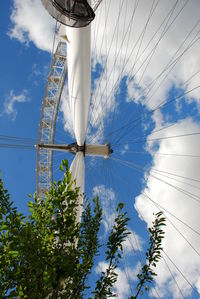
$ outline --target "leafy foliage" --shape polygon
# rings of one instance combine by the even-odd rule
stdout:
[[[112,288],[114,284],[117,280],[117,275],[115,271],[118,265],[119,261],[122,257],[121,253],[123,249],[122,245],[126,238],[129,233],[127,230],[127,223],[129,219],[129,218],[126,217],[126,213],[120,213],[123,208],[123,204],[121,202],[117,208],[117,215],[115,219],[114,225],[112,229],[107,243],[106,260],[108,263],[108,267],[105,272],[102,272],[101,276],[97,282],[96,283],[96,288],[94,292],[95,296],[94,298],[103,298],[114,297],[114,295],[112,291]]]
[[[131,296],[131,298],[129,299],[136,299],[140,293],[143,293],[143,287],[145,287],[145,290],[148,291],[148,287],[147,283],[151,283],[153,280],[156,275],[157,277],[157,275],[154,269],[156,267],[157,263],[161,257],[161,251],[163,250],[162,245],[162,239],[164,238],[164,234],[165,234],[162,228],[162,227],[166,225],[165,222],[165,217],[163,217],[163,215],[162,211],[159,212],[155,214],[155,219],[152,224],[153,224],[151,228],[149,228],[150,237],[150,241],[149,242],[150,246],[146,253],[146,264],[142,267],[141,272],[137,276],[139,280],[138,284],[137,285],[137,292],[135,296]]]
[[[56,182],[43,200],[34,196],[29,203],[30,214],[26,217],[17,211],[10,199],[8,191],[4,189],[2,181],[0,177],[0,298],[26,298],[33,299],[56,298],[79,299],[84,298],[88,285],[88,277],[94,265],[95,258],[99,252],[100,245],[98,234],[102,218],[102,212],[98,198],[94,198],[92,204],[85,198],[81,223],[77,223],[76,217],[80,193],[73,180],[66,160],[61,167],[65,170],[64,180]],[[108,266],[96,282],[96,287],[91,293],[94,299],[114,297],[114,285],[117,279],[116,270],[122,257],[123,247],[122,245],[128,234],[127,226],[128,220],[127,215],[123,210],[123,203],[117,206],[115,221],[107,241],[106,260]],[[161,242],[163,235],[161,228],[164,220],[158,213],[150,233],[150,247],[147,253],[147,263],[142,269],[142,273],[138,275],[139,280],[137,294],[142,291],[144,284],[152,280],[155,274],[152,269],[160,258]]]
[[[4,190],[2,181],[0,178],[0,289],[0,297],[3,298],[38,298],[83,298],[85,289],[87,288],[87,278],[90,273],[94,263],[94,259],[98,252],[100,245],[98,239],[98,234],[102,217],[102,211],[100,207],[98,198],[93,198],[92,207],[86,198],[82,216],[81,224],[76,222],[76,213],[79,203],[79,188],[76,187],[68,168],[68,164],[64,161],[65,173],[63,181],[60,181],[52,187],[43,200],[35,197],[29,203],[30,215],[26,217],[20,214],[10,201],[8,191]],[[127,233],[125,213],[121,213],[123,206],[120,204],[117,210],[118,214],[108,242],[107,260],[110,261],[110,267],[109,274],[103,280],[98,282],[98,287],[104,295],[109,291],[111,295],[111,287],[116,279],[116,275],[114,270],[119,259],[122,248],[122,243]],[[97,290],[93,293],[97,294]]]

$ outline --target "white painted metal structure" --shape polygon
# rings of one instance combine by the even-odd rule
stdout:
[[[74,28],[66,27],[66,35],[68,40],[67,45],[68,74],[68,79],[69,99],[71,110],[72,115],[73,127],[78,146],[84,145],[86,135],[89,109],[91,88],[91,69],[90,56],[91,40],[90,42],[91,28],[89,24],[87,27],[81,28]]]
[[[84,146],[85,141],[86,137],[88,118],[90,101],[91,87],[91,24],[83,28],[74,28],[66,27],[67,43],[68,74],[68,80],[69,100],[71,109],[73,126],[74,131],[76,139],[78,146]],[[72,178],[76,179],[76,183],[79,188],[80,186],[80,194],[84,193],[85,168],[84,153],[81,151],[76,153],[76,155],[71,165],[70,170],[72,173]],[[81,195],[79,197],[79,208],[77,212],[77,221],[80,221],[81,215],[81,209],[83,202],[83,196]]]
[[[72,174],[72,178],[76,180],[76,185],[80,187],[79,208],[77,212],[77,221],[80,221],[81,215],[81,209],[83,201],[85,174],[85,155],[96,155],[108,158],[112,151],[109,144],[101,145],[89,145],[85,144],[87,129],[91,90],[91,24],[85,27],[79,28],[68,27],[62,24],[59,32],[60,40],[56,52],[53,57],[51,68],[47,83],[43,104],[40,123],[37,151],[37,192],[38,196],[43,197],[46,190],[50,188],[52,184],[52,176],[53,150],[67,151],[76,154],[70,167]],[[69,100],[72,116],[73,128],[77,143],[69,145],[54,145],[54,140],[55,128],[58,109],[64,83],[67,72],[68,70],[68,80]],[[88,4],[92,4],[94,10],[96,10],[102,0],[93,0],[92,3],[88,0]],[[48,1],[43,1],[43,4],[48,5]]]
[[[43,100],[43,104],[41,114],[39,130],[38,139],[38,144],[53,144],[56,124],[57,114],[61,95],[67,71],[66,46],[66,42],[59,42],[55,53],[52,58],[52,62],[47,82],[45,93]],[[43,197],[46,190],[50,188],[52,184],[53,156],[52,150],[44,149],[46,148],[37,147],[37,192],[38,196]]]

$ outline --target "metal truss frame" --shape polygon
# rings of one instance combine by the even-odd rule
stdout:
[[[50,70],[46,86],[41,113],[38,138],[38,145],[45,144],[53,144],[54,142],[56,123],[60,100],[64,84],[67,73],[66,42],[59,42],[56,50],[52,57],[52,61]],[[37,170],[36,168],[37,176],[37,197],[43,198],[46,191],[52,186],[53,176],[53,152],[54,151],[37,146]]]

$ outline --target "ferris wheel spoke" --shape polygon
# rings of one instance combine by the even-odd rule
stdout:
[[[160,204],[156,202],[152,199],[145,193],[144,194],[153,204],[158,206],[159,208],[163,210],[176,219],[183,224],[189,228],[194,232],[199,235],[200,234],[197,230],[192,227],[187,223],[182,220],[176,215],[167,209],[162,206],[164,205],[160,205]],[[122,180],[124,179],[122,177],[118,178],[124,182],[122,183],[126,183],[126,180]],[[117,177],[119,177],[119,174],[113,174]],[[175,188],[178,186],[173,185],[174,188],[175,186]],[[186,190],[182,190],[183,193]],[[164,180],[163,182],[165,182]]]
[[[122,68],[119,75],[115,81],[115,83],[112,88],[108,96],[108,100],[112,99],[111,98],[112,93],[114,93],[117,86],[119,82],[119,80],[122,76],[126,66],[137,45],[142,37],[143,33],[145,30],[145,25],[146,27],[149,21],[152,16],[152,15],[156,8],[155,6],[152,11],[152,12],[150,12],[149,16],[144,26],[143,30],[140,35],[135,44],[132,48],[131,53],[129,55],[128,59],[127,59],[125,64]],[[125,38],[125,36],[122,40],[122,42],[117,55],[116,54],[115,59],[113,65],[109,74],[108,75],[108,81],[110,80],[111,76],[112,73],[116,63],[116,57],[118,57],[119,53],[120,53],[123,42],[123,41]],[[104,94],[105,90],[105,88],[104,88],[101,96],[100,101],[102,100],[102,95]],[[132,19],[134,16],[134,14],[132,14]],[[105,64],[106,66],[107,61],[107,59]],[[113,41],[113,37],[112,40],[111,45]],[[116,26],[115,27],[116,29]],[[114,35],[113,36],[114,38]],[[110,47],[111,49],[111,46]]]
[[[143,71],[139,80],[138,81],[138,85],[141,82],[150,63],[160,43],[176,20],[183,11],[186,6],[189,2],[191,0],[187,0],[175,16],[169,25],[168,24],[168,23],[173,15],[174,12],[178,3],[178,1],[177,0],[167,16],[166,21],[167,19],[166,25],[165,22],[165,18],[161,26],[164,25],[163,31],[162,31],[160,36],[158,40],[155,45],[150,52],[146,57],[137,70],[134,74],[135,75],[137,74],[144,65],[146,63],[145,67]],[[156,78],[144,89],[150,89],[152,85],[154,85],[164,72],[169,68],[171,60],[172,62],[174,58],[174,54],[168,63],[166,67],[161,71],[161,73],[156,76]],[[186,38],[179,48],[177,49],[176,54],[179,50],[183,45],[184,44],[187,37]],[[159,26],[158,33],[160,28]],[[145,48],[144,53],[146,49],[147,48]],[[157,35],[157,30],[156,33]]]
[[[182,134],[169,136],[154,138],[148,138],[146,141],[146,138],[142,137],[135,138],[130,140],[126,140],[123,144],[125,143],[128,144],[132,144],[148,142],[153,142],[162,140],[171,139],[181,138],[197,136],[200,135],[200,132],[194,132],[190,133]],[[159,129],[159,131],[160,131],[166,128],[166,127],[164,128]],[[117,144],[120,145],[120,143]],[[155,133],[154,131],[153,133]],[[167,127],[168,128],[168,125]]]
[[[178,233],[185,241],[193,250],[200,258],[200,254],[198,250],[196,249],[195,248],[188,239],[189,238],[186,238],[184,234],[181,232],[173,222],[173,221],[169,219],[169,218],[164,212],[164,217],[165,215],[166,219],[171,225]],[[160,211],[162,210],[156,205],[157,204],[153,202],[153,203],[159,210]],[[148,196],[145,193],[143,194],[146,196]]]
[[[116,195],[117,195],[120,188],[120,185],[116,183],[116,178],[122,183],[126,182],[123,178],[123,177],[117,174],[113,170],[110,164],[108,166],[105,160],[104,167],[108,170],[106,171],[107,175],[105,178],[106,183],[110,186],[112,186],[113,192],[115,189]],[[142,263],[141,264],[145,262],[144,259],[141,254],[141,249],[137,239],[134,231],[131,231],[134,241],[134,245],[132,240],[129,235],[127,238],[127,239],[135,255],[137,255],[137,260]],[[115,214],[115,208],[116,208],[112,201],[109,198],[109,207],[113,214],[114,212]],[[121,201],[121,197],[117,199],[118,202]],[[126,187],[130,188],[130,184]],[[126,195],[123,196],[127,196],[128,193],[126,191]],[[109,161],[111,163],[113,161]]]
[[[115,88],[119,82],[119,78],[123,77],[122,76],[123,71],[119,74],[119,76],[116,81],[110,93],[109,97],[110,99],[110,96],[114,91]],[[131,51],[131,55],[130,53],[128,60],[127,58],[126,63],[125,65],[127,64],[129,59],[130,59],[132,53],[135,49],[135,46],[136,48],[138,42],[139,42],[143,32],[145,29],[145,25],[144,28],[138,40],[137,41],[137,42],[134,46]],[[147,24],[149,20],[147,20],[146,24]],[[122,46],[122,44],[120,48],[121,50]],[[113,69],[113,67],[111,71],[112,73]],[[124,65],[123,69],[125,68],[125,67]],[[155,8],[154,9],[155,11]]]
[[[171,276],[177,287],[177,289],[178,289],[180,294],[182,298],[185,298],[183,294],[183,290],[182,292],[181,288],[178,283],[174,275],[167,262],[163,255],[162,256],[162,257],[168,270],[169,271]]]
[[[100,103],[102,99],[101,95],[100,98],[98,96],[100,88],[102,81],[103,76],[101,76],[97,86],[95,89],[95,97],[93,94],[93,107],[91,115],[92,113],[92,118],[91,122],[94,123],[98,120],[97,119],[96,115],[98,115],[97,112],[97,108]],[[119,24],[120,23],[116,22],[115,27],[110,44],[105,60],[104,67],[106,68],[108,58],[114,41],[114,37],[117,31]],[[100,52],[101,53],[103,45],[104,39],[105,41],[105,36],[107,21],[109,13],[110,5],[108,8],[108,11],[106,15],[106,19],[105,23],[104,30],[103,38],[101,43]],[[124,1],[121,2],[121,5],[118,11],[118,20],[120,16],[120,12],[124,3]],[[103,92],[107,91],[106,90],[106,87],[108,83],[106,80],[106,85]],[[100,56],[100,54],[97,55]],[[111,1],[110,2],[111,4]]]
[[[163,250],[163,252],[164,254],[171,263],[172,265],[173,263],[173,265],[183,278],[194,292],[196,294],[199,296],[199,293],[195,287],[194,285],[193,287],[193,285],[186,276],[187,275],[184,275],[183,271],[181,271],[179,267],[177,267],[176,263],[171,259],[167,253]]]
[[[165,249],[163,249],[163,255],[161,252],[161,256],[165,255],[167,258],[169,260],[176,270],[175,272],[176,274],[176,272],[179,273],[184,280],[185,281],[186,281],[189,286],[193,292],[194,291],[199,297],[199,292],[197,290],[189,280],[183,272],[179,267],[178,265],[177,267],[177,263],[173,261],[171,257],[167,254]],[[140,210],[139,212],[141,217],[144,219],[142,211]]]
[[[166,218],[166,219],[178,233],[192,249],[200,258],[200,254],[191,243],[181,232],[168,217],[164,214],[164,215]],[[174,276],[172,272],[169,269],[170,273],[170,274],[173,280],[174,280]],[[181,290],[180,290],[180,287],[178,286],[176,280],[175,282],[179,290],[180,292],[181,291],[181,295],[183,295]],[[160,208],[159,211],[161,211]],[[177,265],[176,266],[177,268]]]
[[[115,67],[116,61],[118,57],[120,52],[125,39],[126,35],[128,31],[126,31],[120,45],[118,53],[116,52],[117,50],[117,48],[115,48],[115,56],[113,65],[110,73],[109,76],[107,76],[109,79],[110,80],[112,72],[114,74],[113,70]],[[110,46],[106,56],[106,62],[104,64],[104,68],[108,69],[107,68],[107,62],[110,56],[109,55],[111,51],[110,51],[114,40],[114,36],[116,32],[117,27],[118,29],[119,23],[117,19],[117,22],[115,24],[115,29],[113,34],[111,40]],[[128,27],[129,28],[130,28],[130,24],[131,26],[132,24],[131,20],[133,20],[133,19],[137,6],[136,6],[133,13],[130,21]],[[106,92],[105,91],[106,87],[104,87],[104,90],[100,96],[101,97],[99,101],[100,102],[102,98],[102,94]],[[118,16],[122,15],[121,14],[121,5],[119,9]],[[99,87],[102,79],[102,77],[101,75],[100,81],[98,85]],[[97,92],[95,93],[98,93],[99,88],[97,88]],[[94,115],[93,118],[95,117],[95,113],[91,113]],[[103,36],[104,38],[104,35]],[[107,87],[107,84],[106,85]]]
[[[189,90],[184,92],[180,95],[174,97],[169,100],[166,99],[157,105],[152,109],[146,112],[141,116],[134,119],[128,122],[124,125],[120,127],[115,130],[111,131],[107,134],[107,137],[112,134],[115,133],[122,131],[123,133],[120,135],[120,139],[125,136],[125,134],[129,133],[130,131],[130,129],[132,129],[136,127],[145,119],[150,116],[156,111],[162,108],[166,107],[175,102],[175,101],[180,99],[194,91],[195,91],[200,88],[200,85],[197,85]],[[116,142],[116,145],[119,140],[119,138]],[[125,129],[126,131],[123,132]],[[97,133],[100,134],[100,132]]]
[[[167,185],[184,194],[195,201],[199,204],[200,204],[200,197],[197,195],[184,189],[177,186],[173,184],[168,182],[168,181],[161,178],[155,175],[151,173],[149,173],[149,176]],[[134,169],[139,172],[145,173],[147,170],[146,168],[132,162],[124,161],[120,159],[114,158],[110,158],[112,159],[119,162],[120,163],[126,165],[126,166]]]
[[[148,195],[144,192],[143,191],[143,195],[147,198],[148,198],[149,202],[150,200],[154,205],[155,206],[161,211],[161,210],[165,212],[171,216],[175,219],[177,220],[192,231],[193,232],[199,236],[200,236],[200,232],[192,227],[188,224],[186,223],[171,212],[165,208],[161,205],[156,202]]]

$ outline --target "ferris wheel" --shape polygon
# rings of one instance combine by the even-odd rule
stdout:
[[[90,90],[91,80],[91,56],[90,52],[91,42],[91,29],[89,25],[95,16],[94,11],[86,1],[42,1],[45,7],[52,16],[62,24],[60,30],[60,39],[65,41],[60,41],[53,59],[44,99],[41,117],[38,144],[37,167],[37,192],[40,197],[52,183],[52,150],[59,150],[73,153],[75,156],[70,168],[72,175],[80,189],[81,195],[84,191],[84,174],[85,170],[84,159],[84,155],[98,155],[108,158],[112,151],[109,144],[101,145],[85,144],[87,128],[91,88]],[[59,104],[61,94],[66,74],[68,71],[68,76],[69,98],[71,110],[73,117],[73,126],[76,139],[75,143],[68,145],[53,145],[54,138],[55,126]],[[97,8],[101,1],[95,2],[94,10]],[[78,218],[81,218],[81,211],[78,211]],[[80,197],[80,208],[82,204],[82,197]],[[69,43],[66,52],[66,41]]]
[[[59,29],[59,39],[56,50],[53,56],[42,108],[37,149],[37,193],[41,197],[51,185],[53,178],[53,153],[60,151],[74,156],[70,169],[82,193],[84,192],[84,184],[88,185],[87,169],[85,183],[85,168],[92,166],[87,161],[88,156],[97,157],[96,167],[101,164],[103,171],[101,175],[111,184],[113,179],[116,189],[122,184],[135,190],[135,206],[141,218],[150,224],[152,211],[163,210],[168,221],[164,260],[160,272],[164,269],[158,284],[162,288],[162,280],[169,285],[173,285],[173,296],[178,298],[188,294],[198,295],[198,284],[200,247],[199,238],[200,233],[198,216],[199,206],[199,153],[199,118],[195,102],[198,97],[200,71],[195,65],[199,60],[193,61],[193,55],[199,51],[199,43],[200,22],[197,12],[192,22],[189,13],[193,11],[192,1],[138,1],[117,1],[53,0],[42,0],[43,4],[52,17],[62,24]],[[56,122],[61,97],[64,91],[64,84],[67,79],[68,87],[67,98],[74,135],[74,140],[69,143],[55,143]],[[181,261],[181,251],[186,260],[191,253],[195,261],[189,270],[186,262]],[[171,244],[178,239],[181,245],[177,245],[177,252],[173,251]],[[127,175],[132,177],[132,187],[126,180]],[[101,185],[103,192],[109,192]],[[96,169],[90,177],[92,181]],[[154,296],[159,298],[159,290]],[[82,216],[79,209],[78,219]],[[80,197],[80,207],[83,202]],[[191,275],[196,271],[196,276]]]

